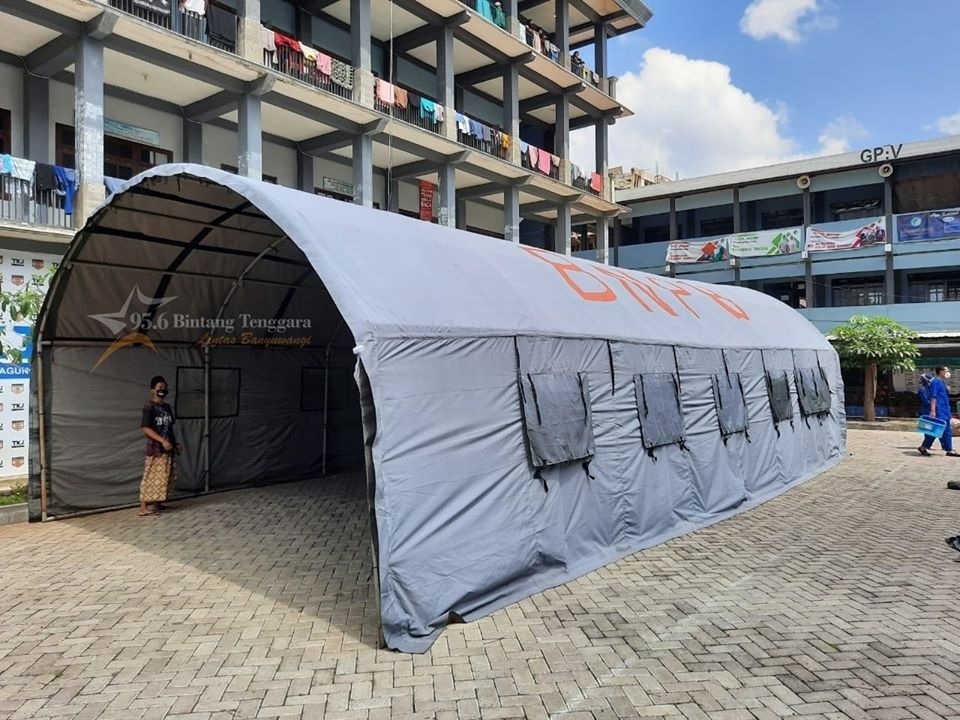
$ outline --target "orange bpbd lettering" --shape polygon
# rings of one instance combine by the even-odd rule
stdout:
[[[615,301],[617,297],[613,290],[599,278],[573,262],[551,252],[532,247],[524,246],[523,250],[552,266],[563,278],[568,285],[573,289],[585,300],[596,302],[608,302]],[[574,273],[579,273],[590,277],[604,289],[601,290],[590,290],[583,287],[574,280]]]
[[[666,302],[645,282],[620,269],[598,267],[597,270],[602,273],[618,280],[626,291],[648,312],[653,312],[652,308],[637,291],[641,291],[662,310],[672,316],[678,316],[677,312]]]
[[[750,316],[744,309],[735,302],[727,298],[713,290],[706,287],[687,285],[691,289],[712,299],[718,305],[736,319],[745,320],[749,320]],[[686,284],[678,281],[678,284]]]
[[[677,301],[692,315],[696,318],[700,317],[693,307],[688,304],[683,297],[691,297],[692,294],[678,283],[663,285],[659,278],[651,278],[652,283],[667,290],[676,297]]]

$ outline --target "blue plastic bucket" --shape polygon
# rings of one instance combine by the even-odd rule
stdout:
[[[948,426],[947,421],[927,416],[921,416],[918,420],[916,431],[925,435],[937,438],[941,437]]]

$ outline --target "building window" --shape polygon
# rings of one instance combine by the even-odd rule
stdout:
[[[761,224],[759,229],[764,230],[776,229],[799,226],[803,224],[803,213],[802,208],[762,212],[760,220]]]
[[[836,307],[853,306],[881,305],[885,303],[884,285],[881,279],[870,280],[858,279],[859,280],[846,282],[840,281],[835,282],[832,288],[832,305]]]
[[[238,167],[226,164],[221,164],[221,169],[229,172],[234,174],[238,174]],[[262,181],[273,184],[278,184],[275,176],[264,174],[262,174]]]
[[[960,278],[955,273],[947,277],[941,275],[923,276],[910,276],[908,283],[908,302],[916,303],[937,302],[949,302],[960,301]]]
[[[663,242],[670,241],[670,229],[669,225],[661,225],[663,226],[658,226],[646,228],[643,231],[644,243]]]
[[[869,218],[873,218],[883,214],[880,205],[880,199],[872,199],[845,203],[835,203],[830,205],[830,211],[832,216],[835,221]]]
[[[158,165],[172,162],[172,151],[146,145],[125,139],[104,136],[104,176],[126,180],[143,171]],[[56,163],[62,167],[75,168],[75,132],[73,127],[56,124]]]
[[[730,234],[734,232],[734,224],[732,216],[725,218],[721,218],[707,219],[700,222],[700,229],[701,237],[710,237]]]
[[[12,154],[11,121],[11,111],[4,109],[0,109],[0,154]]]

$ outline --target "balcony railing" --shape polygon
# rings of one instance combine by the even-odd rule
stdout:
[[[66,214],[67,192],[72,193],[69,199],[71,206],[73,188],[52,187],[49,176],[43,183],[38,181],[35,171],[31,170],[29,178],[17,173],[16,168],[13,173],[0,174],[0,220],[62,228],[73,228],[72,216]],[[18,158],[10,158],[14,166],[20,165],[24,162]]]
[[[490,127],[458,112],[456,118],[458,142],[502,159],[508,159],[511,143],[510,136],[498,129]]]
[[[444,106],[430,98],[421,96],[413,91],[397,86],[378,78],[375,83],[374,102],[375,109],[405,122],[438,134],[441,132],[445,111]]]
[[[547,151],[527,143],[521,142],[521,162],[522,166],[528,169],[533,170],[551,178],[559,180],[560,174],[559,166],[560,162],[560,158]]]
[[[602,79],[599,74],[595,72],[584,63],[576,51],[570,58],[570,68],[571,72],[592,85],[609,93],[608,89],[603,87],[601,83]]]
[[[573,186],[577,188],[598,196],[602,196],[603,190],[603,179],[600,173],[594,172],[587,175],[578,165],[571,165],[571,181]]]
[[[354,71],[352,66],[328,54],[302,45],[296,40],[265,30],[264,35],[264,64],[299,80],[347,99],[353,99]]]
[[[561,63],[560,52],[559,48],[555,45],[543,29],[532,23],[527,24],[519,21],[516,25],[516,32],[517,36],[533,49],[559,64]]]
[[[230,52],[236,52],[239,19],[233,9],[215,2],[199,2],[192,0],[186,3],[187,10],[176,0],[165,2],[161,0],[109,0],[112,7],[184,36]]]
[[[462,3],[493,24],[505,30],[509,29],[509,17],[498,0],[461,0]]]

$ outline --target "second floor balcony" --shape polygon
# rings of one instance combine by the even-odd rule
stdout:
[[[109,0],[110,6],[146,21],[172,31],[185,37],[202,42],[229,52],[237,52],[239,21],[235,10],[229,6],[208,0],[174,0],[170,3],[166,0]]]

